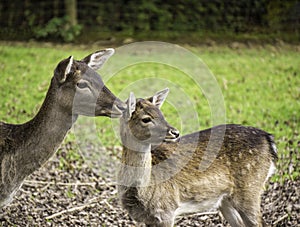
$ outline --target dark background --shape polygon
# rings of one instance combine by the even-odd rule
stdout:
[[[277,39],[295,43],[300,41],[300,1],[294,0],[177,0],[107,0],[98,1],[78,0],[49,0],[43,1],[20,0],[0,2],[0,21],[1,27],[0,40],[34,40],[62,42],[92,42],[98,40],[118,41],[143,40],[172,40],[178,42],[200,42],[205,38],[210,38],[218,40],[234,39],[271,41]]]

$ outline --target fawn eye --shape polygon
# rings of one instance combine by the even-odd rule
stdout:
[[[142,117],[142,122],[146,124],[152,121],[151,117],[144,117],[143,119]]]
[[[83,89],[88,87],[88,83],[86,82],[78,82],[77,85],[78,88]]]

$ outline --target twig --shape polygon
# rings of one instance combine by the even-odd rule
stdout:
[[[103,201],[110,209],[115,211],[114,207],[109,204],[105,198]]]
[[[63,214],[72,212],[82,210],[87,207],[92,205],[96,205],[95,204],[94,202],[90,202],[92,203],[88,203],[80,206],[70,208],[59,212],[51,215],[45,218],[47,219],[50,220],[48,219],[53,219],[53,218],[63,215]]]
[[[91,199],[87,202],[88,203],[78,206],[74,207],[58,212],[46,217],[47,220],[52,219],[56,217],[60,216],[66,213],[74,212],[75,211],[79,211],[85,209],[87,207],[91,206],[96,205],[95,203],[100,199],[102,198],[100,197],[96,197]]]
[[[46,184],[43,188],[42,187],[40,191],[44,191],[46,189],[50,186],[50,183]]]
[[[95,182],[79,182],[71,183],[57,182],[39,181],[29,180],[25,180],[24,183],[24,185],[28,186],[45,185],[50,185],[67,186],[88,186],[95,187],[97,183]],[[100,182],[102,183],[98,183],[98,185],[102,185],[111,186],[115,184],[110,183],[104,183]]]
[[[286,214],[284,215],[278,219],[273,223],[273,226],[277,226],[275,225],[282,221],[289,216],[287,215],[289,214]]]
[[[56,182],[39,181],[30,180],[26,180],[25,179],[24,184],[29,186],[36,185],[50,185],[67,186],[94,186],[97,184],[94,182],[78,182],[72,183]]]

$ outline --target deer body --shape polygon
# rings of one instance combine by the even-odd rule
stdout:
[[[0,122],[0,207],[4,206],[10,202],[15,194],[22,184],[25,178],[43,165],[55,152],[79,115],[116,117],[121,115],[122,102],[113,95],[104,85],[100,77],[94,70],[100,68],[107,58],[113,54],[113,49],[107,49],[90,55],[81,61],[76,61],[71,57],[60,62],[55,70],[52,80],[45,99],[39,111],[33,119],[23,124],[11,124]]]
[[[272,136],[264,131],[251,127],[246,127],[238,125],[222,125],[180,137],[176,142],[163,142],[160,146],[154,145],[149,141],[148,147],[144,146],[144,150],[136,151],[144,141],[139,142],[135,139],[136,148],[132,146],[128,148],[125,143],[123,150],[122,163],[119,175],[119,192],[122,205],[137,222],[144,223],[148,226],[173,226],[176,216],[188,213],[201,212],[213,209],[219,209],[231,226],[263,226],[260,210],[260,196],[265,182],[274,170],[274,163],[277,158],[275,147]],[[129,124],[135,125],[139,119],[133,111],[132,117],[127,123],[122,119],[121,128],[125,128]],[[212,157],[213,149],[207,150],[212,133],[214,133],[213,144],[220,148]],[[136,138],[123,133],[121,129],[121,140]],[[133,134],[135,127],[129,127]]]
[[[68,116],[61,116],[53,115],[50,110],[44,117],[49,117],[49,119],[56,119],[55,121],[43,121],[42,124],[37,124],[38,117],[23,125],[15,125],[0,123],[1,133],[6,135],[5,136],[4,144],[1,145],[1,151],[0,155],[1,165],[0,199],[1,197],[0,207],[5,205],[10,202],[14,195],[17,191],[26,177],[38,169],[55,153],[68,131],[72,125],[72,119]],[[60,116],[59,121],[55,118]]]

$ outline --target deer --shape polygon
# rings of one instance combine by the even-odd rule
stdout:
[[[265,226],[260,209],[260,197],[265,183],[274,172],[277,158],[277,149],[272,135],[258,128],[233,124],[223,124],[182,136],[179,136],[179,132],[167,123],[160,109],[168,93],[167,88],[146,99],[136,99],[133,93],[130,93],[127,103],[127,107],[120,119],[120,136],[123,148],[119,170],[117,175],[118,185],[118,194],[121,205],[138,224],[156,227],[170,227],[174,225],[176,218],[185,214],[218,210],[229,224],[234,227]]]
[[[79,115],[94,117],[95,116],[104,116],[112,118],[117,118],[121,116],[126,105],[112,93],[104,84],[100,76],[96,71],[114,54],[114,49],[108,48],[93,53],[80,60],[75,60],[72,56],[59,62],[55,69],[51,82],[44,101],[36,115],[30,120],[22,124],[12,124],[0,122],[0,207],[4,207],[10,203],[18,190],[22,185],[26,177],[28,176],[45,164],[54,154],[64,139],[67,133],[75,122]]]

